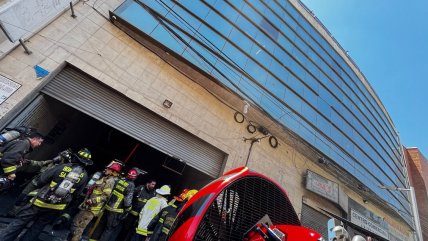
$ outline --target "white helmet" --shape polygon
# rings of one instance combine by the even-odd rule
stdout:
[[[366,239],[360,235],[355,235],[352,239],[352,241],[366,241]]]
[[[160,194],[161,195],[170,195],[170,193],[171,189],[169,185],[163,185],[160,189],[156,189],[156,193]]]
[[[336,226],[331,230],[334,232],[335,236],[335,240],[340,241],[349,241],[349,235],[346,229],[342,226]]]

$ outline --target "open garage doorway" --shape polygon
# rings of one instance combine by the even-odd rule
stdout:
[[[132,167],[137,167],[148,172],[148,174],[141,177],[137,180],[137,185],[150,179],[156,179],[159,185],[167,184],[171,185],[173,191],[179,192],[183,188],[200,188],[212,180],[214,178],[188,165],[178,167],[174,162],[180,162],[180,161],[146,144],[131,137],[126,134],[54,99],[48,96],[43,96],[45,105],[55,113],[54,126],[47,136],[46,143],[32,157],[41,159],[50,158],[60,151],[70,148],[76,151],[83,147],[87,147],[91,151],[94,165],[88,167],[88,172],[91,173],[102,170],[112,159],[118,159],[126,163],[126,169]],[[48,129],[42,124],[38,124],[37,128],[41,130]],[[44,115],[45,119],[48,115]]]
[[[71,147],[75,152],[83,147],[90,148],[95,164],[87,169],[90,174],[103,169],[112,159],[116,158],[126,162],[128,167],[136,166],[148,172],[148,175],[142,177],[137,183],[145,181],[150,178],[156,179],[159,185],[170,184],[174,195],[184,188],[200,188],[222,174],[227,154],[210,144],[135,102],[72,65],[65,64],[62,70],[52,77],[36,96],[5,122],[0,125],[4,127],[12,127],[22,125],[35,127],[46,136],[44,145],[31,154],[31,158],[38,160],[51,158],[61,151]]]
[[[41,147],[30,154],[30,158],[37,160],[44,160],[51,159],[63,150],[70,148],[74,151],[78,151],[81,148],[86,147],[91,151],[94,165],[87,167],[88,174],[91,174],[97,171],[102,171],[109,162],[114,159],[118,159],[126,163],[125,170],[132,167],[137,167],[149,173],[139,177],[136,181],[136,185],[143,184],[150,179],[155,179],[157,182],[157,187],[166,184],[170,185],[172,189],[172,194],[178,194],[184,188],[192,188],[199,189],[209,182],[214,178],[190,166],[167,154],[136,139],[73,108],[68,106],[53,98],[45,95],[41,95],[34,101],[38,103],[32,111],[24,115],[24,119],[14,121],[13,123],[35,127],[46,135],[45,142]],[[37,170],[30,170],[23,169],[18,175],[22,181],[18,183],[23,183],[31,178]]]

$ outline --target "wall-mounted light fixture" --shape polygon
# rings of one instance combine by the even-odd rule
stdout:
[[[165,99],[162,105],[166,108],[172,108],[170,107],[174,104],[170,101],[171,100]]]
[[[243,113],[246,114],[247,114],[250,107],[250,104],[248,102],[244,100]]]
[[[327,162],[326,158],[322,157],[321,156],[318,160],[318,163],[323,164],[327,164]]]
[[[367,204],[370,202],[366,199],[363,199],[363,201],[366,205]]]

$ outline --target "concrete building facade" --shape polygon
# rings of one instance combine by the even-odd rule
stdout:
[[[0,114],[2,127],[25,124],[36,127],[51,140],[38,155],[43,157],[67,147],[90,146],[101,164],[114,157],[125,159],[150,171],[163,183],[173,183],[176,190],[189,186],[199,188],[224,172],[243,165],[269,176],[287,190],[291,201],[304,224],[328,237],[327,220],[333,217],[343,218],[351,233],[374,237],[378,240],[413,240],[412,221],[409,197],[405,194],[380,189],[379,185],[407,187],[409,182],[395,129],[384,107],[358,68],[329,34],[319,21],[298,1],[272,2],[255,1],[238,3],[218,1],[201,2],[104,0],[74,2],[74,18],[65,0],[42,6],[22,0],[3,4],[0,16],[5,36],[0,44],[0,74],[3,92]],[[46,77],[36,75],[35,66],[41,67],[37,73],[50,72]],[[18,44],[21,38],[31,54]]]

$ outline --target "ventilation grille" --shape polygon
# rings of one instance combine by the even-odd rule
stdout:
[[[232,240],[237,240],[242,241],[243,235],[265,215],[267,214],[274,224],[286,224],[301,225],[293,208],[285,194],[273,183],[265,179],[257,177],[244,177],[234,182],[221,192],[210,206],[205,214],[196,234],[195,240],[205,241]]]

